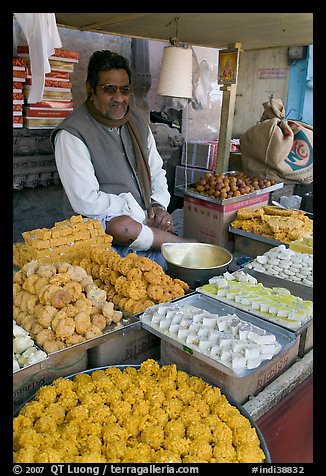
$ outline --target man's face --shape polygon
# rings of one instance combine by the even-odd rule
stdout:
[[[99,80],[95,92],[93,90],[91,96],[94,106],[105,116],[109,119],[116,120],[121,119],[127,112],[127,111],[131,96],[128,73],[123,69],[114,69],[112,70],[99,72]]]

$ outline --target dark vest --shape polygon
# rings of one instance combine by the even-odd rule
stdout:
[[[82,140],[87,147],[89,151],[96,176],[99,183],[99,189],[104,192],[112,194],[118,194],[128,192],[132,194],[139,205],[145,210],[145,205],[142,198],[138,181],[135,170],[136,162],[132,144],[126,124],[119,128],[120,135],[117,128],[111,128],[100,123],[93,118],[89,113],[84,103],[77,108],[62,122],[54,129],[50,136],[53,147],[56,133],[60,130],[65,130]],[[143,151],[148,152],[148,147],[147,143],[148,135],[148,126],[140,117],[133,114],[133,119],[139,132],[143,145]],[[71,207],[66,195],[65,197],[65,215],[69,216],[75,213]],[[148,153],[146,159],[148,162]]]

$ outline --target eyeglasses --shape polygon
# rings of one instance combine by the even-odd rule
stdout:
[[[102,89],[104,93],[104,94],[112,96],[113,96],[117,93],[118,89],[122,95],[126,96],[130,95],[132,91],[132,87],[131,85],[119,86],[109,84],[105,84],[103,85],[99,85]]]

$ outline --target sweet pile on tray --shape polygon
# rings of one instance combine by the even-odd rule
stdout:
[[[237,271],[231,274],[227,272],[220,276],[216,276],[209,279],[209,283],[197,288],[196,290],[212,296],[219,300],[232,305],[237,308],[247,311],[271,321],[282,325],[290,329],[297,329],[306,322],[313,317],[313,302],[309,300],[303,300],[302,298],[292,295],[290,291],[281,287],[266,288],[262,283],[258,283],[256,278],[243,271]]]
[[[21,268],[13,277],[13,300],[14,304],[13,315],[16,322],[27,331],[35,342],[48,353],[54,352],[95,337],[101,336],[111,323],[120,323],[123,313],[114,309],[113,303],[107,300],[106,292],[95,285],[91,276],[89,276],[83,268],[63,262],[52,264],[42,263],[36,260],[32,260]]]
[[[150,358],[143,362],[138,369],[132,367],[99,369],[89,373],[77,374],[73,379],[59,378],[37,390],[35,398],[25,404],[13,421],[13,463],[220,463],[265,463],[266,457],[254,424],[216,388],[199,378],[177,369],[175,364],[161,366]]]
[[[173,300],[184,295],[190,288],[187,283],[179,279],[171,277],[165,273],[160,265],[146,257],[141,257],[134,253],[130,253],[124,258],[111,249],[103,251],[102,249],[95,249],[85,258],[76,257],[72,263],[82,267],[94,278],[96,285],[107,293],[108,298],[121,309],[131,314],[137,314],[143,311],[152,305]]]
[[[303,237],[293,241],[289,244],[289,248],[294,251],[301,253],[306,253],[313,254],[313,234],[312,232],[303,236]]]
[[[17,372],[16,371],[41,361],[47,358],[47,354],[36,346],[33,340],[27,331],[17,324],[15,320],[13,320],[13,372]]]
[[[193,186],[189,187],[189,191],[195,192],[212,198],[225,199],[242,196],[271,186],[275,184],[275,180],[263,179],[248,175],[242,172],[236,173],[219,173],[205,172]]]
[[[272,248],[263,254],[258,256],[250,262],[246,264],[245,269],[252,269],[259,272],[264,273],[308,286],[313,287],[313,254],[301,253],[285,247],[285,245],[280,245],[277,247]]]
[[[77,255],[87,256],[91,249],[98,247],[103,249],[107,249],[111,246],[112,240],[112,236],[106,234],[99,221],[94,219],[84,218],[79,215],[74,215],[69,219],[58,222],[51,228],[36,229],[22,233],[25,242],[14,244],[13,252],[14,264],[21,267],[26,263],[35,259],[45,263],[54,263],[60,261],[70,261]]]
[[[237,211],[236,218],[230,223],[231,227],[286,243],[296,240],[313,231],[313,221],[306,216],[304,211],[300,210],[284,209],[274,206],[267,205],[256,208],[243,208]]]
[[[169,304],[161,304],[148,309],[141,317],[141,321],[159,332],[196,351],[209,357],[236,372],[256,368],[265,360],[270,359],[280,351],[282,347],[277,341],[275,335],[249,322],[240,319],[235,313],[220,314],[212,313],[188,304],[173,303]]]

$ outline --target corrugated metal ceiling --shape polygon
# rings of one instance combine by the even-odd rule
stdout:
[[[170,37],[176,37],[176,28],[178,27],[178,40],[182,43],[215,48],[225,48],[234,43],[240,42],[243,50],[290,46],[295,46],[313,44],[313,13],[308,13],[55,13],[58,26],[76,28],[80,30],[96,31],[116,35],[124,35],[168,42]]]

